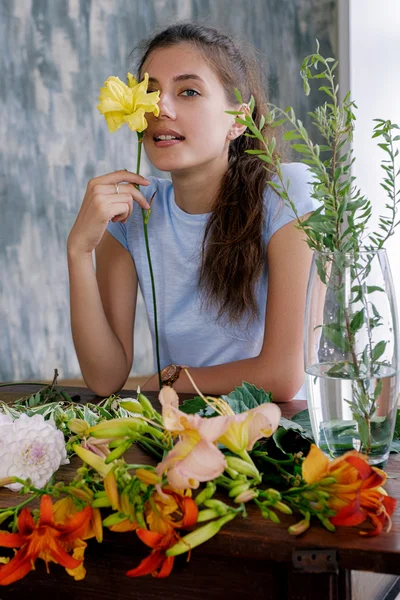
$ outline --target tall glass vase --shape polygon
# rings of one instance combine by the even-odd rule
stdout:
[[[383,464],[388,458],[396,418],[399,387],[399,333],[394,288],[387,256],[385,250],[351,253],[331,252],[314,252],[307,294],[305,321],[305,363],[308,407],[315,441],[325,454],[331,457],[337,457],[350,450],[355,449],[368,455],[370,464]]]

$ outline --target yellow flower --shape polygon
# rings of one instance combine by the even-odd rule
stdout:
[[[140,133],[147,127],[147,122],[145,118],[145,113],[152,113],[157,117],[159,114],[159,91],[155,92],[147,93],[148,83],[148,75],[146,72],[143,80],[138,83],[131,73],[127,74],[128,85],[123,82],[117,77],[111,76],[105,82],[105,87],[102,87],[100,91],[98,110],[104,115],[110,132],[113,132],[120,128],[126,122],[131,130]]]

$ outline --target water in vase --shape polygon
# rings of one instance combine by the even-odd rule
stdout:
[[[381,464],[388,459],[397,411],[397,399],[399,383],[399,373],[390,367],[382,366],[379,371],[379,377],[366,379],[345,379],[326,375],[334,364],[326,363],[310,366],[306,372],[306,378],[308,405],[314,438],[325,454],[334,458],[354,449],[368,454],[370,464]],[[358,417],[352,403],[360,406],[360,390],[368,392],[363,396],[370,399],[369,403],[364,401],[362,408],[369,416],[368,443],[365,442],[366,434],[359,430],[366,427],[365,420]]]

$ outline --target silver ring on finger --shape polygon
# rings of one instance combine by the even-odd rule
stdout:
[[[115,190],[118,195],[120,193],[119,188],[119,184],[118,183],[114,184],[115,186]]]

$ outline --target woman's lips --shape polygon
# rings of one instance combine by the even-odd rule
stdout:
[[[173,146],[183,142],[185,140],[183,139],[172,139],[170,140],[154,140],[154,144],[156,148],[161,148]]]

